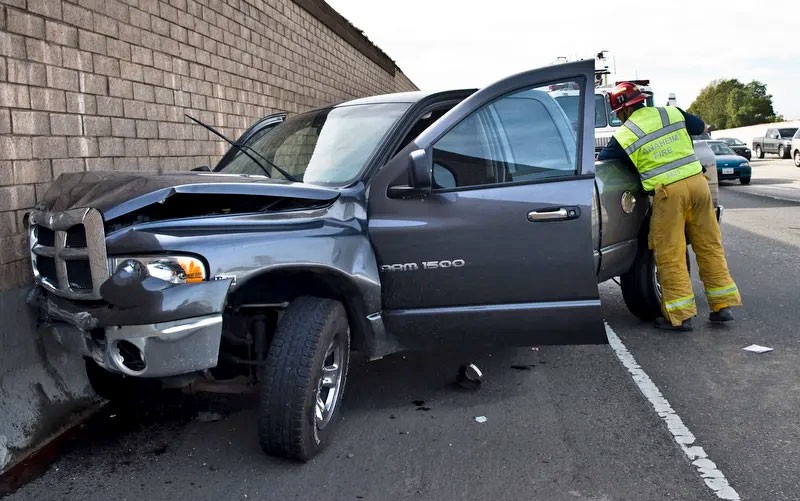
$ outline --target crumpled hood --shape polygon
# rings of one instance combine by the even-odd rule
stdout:
[[[51,211],[63,211],[71,209],[92,207],[101,211],[108,220],[146,206],[164,201],[177,194],[220,195],[243,195],[286,198],[319,202],[331,202],[340,195],[338,190],[258,176],[235,175],[198,172],[182,172],[158,174],[119,172],[86,172],[59,175],[36,208]]]

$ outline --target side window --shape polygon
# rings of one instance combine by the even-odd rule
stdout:
[[[520,91],[505,96],[477,110],[442,137],[433,147],[433,167],[434,188],[445,189],[522,182],[534,182],[550,178],[576,175],[578,143],[576,132],[580,125],[580,115],[578,106],[573,117],[569,116],[550,93],[566,84],[576,89],[582,88],[579,82],[564,82],[558,84]],[[580,104],[583,96],[575,96]]]

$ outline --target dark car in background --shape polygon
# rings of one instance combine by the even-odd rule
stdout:
[[[747,144],[740,140],[735,138],[716,138],[721,141],[722,141],[728,145],[736,154],[750,160],[752,156],[752,151],[747,145]]]
[[[713,152],[715,156],[716,164],[716,168],[719,180],[727,180],[738,179],[742,185],[748,185],[751,181],[751,167],[747,159],[737,154],[722,140],[705,141]]]

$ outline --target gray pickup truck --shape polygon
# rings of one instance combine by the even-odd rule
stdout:
[[[164,174],[87,172],[61,175],[29,217],[30,248],[36,284],[30,297],[43,323],[64,347],[84,355],[90,383],[104,398],[119,399],[158,387],[209,387],[243,381],[259,393],[259,440],[266,453],[302,460],[311,458],[329,442],[344,390],[351,349],[375,359],[401,350],[471,348],[510,345],[606,343],[597,284],[620,275],[626,304],[643,320],[659,316],[659,290],[652,254],[646,246],[650,202],[633,170],[620,163],[593,161],[594,98],[592,60],[538,69],[515,75],[480,90],[404,93],[359,99],[289,117],[282,114],[266,117],[247,130],[213,170]],[[581,102],[569,116],[549,93],[555,83],[567,83],[580,90]],[[703,151],[704,164],[713,166],[713,153]]]
[[[754,138],[752,148],[758,158],[764,158],[765,153],[777,154],[781,158],[785,159],[790,157],[792,139],[798,128],[768,128],[765,137],[760,137]]]

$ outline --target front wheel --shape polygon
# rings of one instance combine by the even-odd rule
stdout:
[[[739,180],[742,185],[749,185],[751,181],[751,177],[743,177],[739,179]]]
[[[761,146],[756,146],[755,151],[757,158],[762,159],[764,158],[764,154],[762,149]]]
[[[796,167],[800,167],[800,150],[798,150],[794,152],[794,163]]]
[[[288,306],[276,330],[266,361],[261,382],[258,429],[260,445],[267,454],[303,461],[308,461],[327,446],[331,438],[344,390],[349,362],[350,336],[347,318],[343,305],[338,301],[314,297],[298,297]]]
[[[778,154],[779,158],[785,159],[790,157],[786,154],[786,152],[785,148],[782,144],[780,147],[779,145]]]

